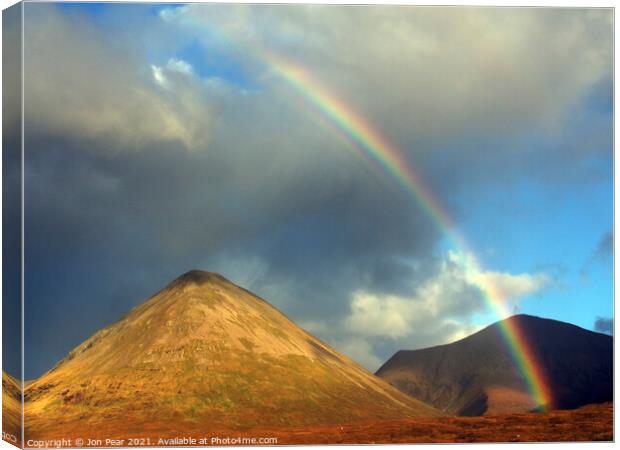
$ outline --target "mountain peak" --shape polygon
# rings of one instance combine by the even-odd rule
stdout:
[[[528,322],[535,323],[548,322],[553,320],[551,319],[544,318],[537,316],[522,313],[518,313],[510,316],[504,319],[497,322],[498,324],[505,321]]]
[[[506,318],[509,319],[523,319],[527,320],[532,319],[539,319],[544,320],[544,319],[538,316],[522,313],[516,313]]]
[[[602,334],[589,330],[585,329],[577,325],[548,318],[524,314],[516,314],[499,321],[479,331],[480,334],[485,334],[491,332],[497,332],[497,328],[506,323],[510,323],[517,326],[533,338],[537,337],[542,339],[551,338],[555,335],[566,335],[569,339],[571,333]]]
[[[202,285],[210,282],[219,281],[228,281],[226,278],[219,274],[214,272],[210,272],[202,270],[193,269],[181,275],[171,282],[169,286],[188,285],[193,284],[198,285]]]

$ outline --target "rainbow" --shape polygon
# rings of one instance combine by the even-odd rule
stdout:
[[[507,297],[493,281],[491,277],[484,277],[482,267],[464,238],[457,232],[450,218],[422,181],[405,160],[402,153],[364,119],[361,115],[357,114],[343,101],[318,80],[300,66],[257,43],[241,43],[211,29],[212,36],[222,40],[237,50],[250,49],[250,54],[265,64],[298,93],[305,103],[311,107],[324,124],[328,125],[340,138],[349,143],[359,156],[379,168],[399,185],[407,194],[412,196],[438,227],[449,239],[463,257],[462,261],[467,279],[473,282],[479,289],[487,304],[498,317],[505,318],[512,314],[507,306]],[[544,368],[540,363],[535,350],[516,321],[504,320],[499,323],[500,333],[527,385],[530,395],[538,410],[544,410],[553,406],[553,397]]]
[[[260,52],[274,71],[293,88],[350,143],[362,157],[375,163],[405,191],[414,197],[424,210],[452,242],[462,255],[466,255],[463,261],[467,277],[477,285],[491,309],[501,318],[509,317],[510,313],[507,306],[506,296],[499,287],[488,277],[481,276],[482,268],[466,241],[454,228],[452,221],[425,185],[422,180],[405,161],[400,151],[358,114],[357,114],[318,80],[299,66],[263,48]],[[500,331],[505,342],[526,383],[531,396],[538,409],[546,409],[553,405],[552,395],[543,366],[539,362],[536,353],[516,321],[505,320],[500,322]]]

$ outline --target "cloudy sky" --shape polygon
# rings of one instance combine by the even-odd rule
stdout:
[[[436,345],[460,338],[500,318],[482,297],[477,280],[492,280],[505,293],[508,311],[548,317],[611,333],[613,310],[612,281],[612,10],[376,7],[336,6],[53,4],[25,4],[26,283],[26,378],[39,376],[76,345],[187,270],[198,268],[217,272],[267,299],[303,327],[373,370],[399,349]],[[308,74],[392,144],[446,212],[469,249],[456,246],[416,197],[401,189],[394,178],[355,152],[329,117],[319,112],[266,55],[273,55]],[[481,265],[472,277],[467,261],[475,257]],[[19,123],[10,113],[6,123]]]

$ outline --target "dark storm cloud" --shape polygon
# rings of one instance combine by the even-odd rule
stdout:
[[[27,164],[26,254],[29,310],[37,312],[27,315],[28,378],[41,373],[92,332],[112,321],[181,273],[194,267],[225,272],[239,260],[257,258],[266,265],[261,277],[250,286],[295,317],[319,317],[346,313],[348,296],[353,287],[380,287],[411,275],[396,259],[428,253],[439,233],[405,194],[334,145],[333,137],[317,125],[307,129],[305,117],[295,111],[287,100],[237,95],[221,103],[221,89],[194,83],[194,102],[206,111],[217,109],[218,116],[212,120],[185,109],[167,88],[184,92],[194,81],[165,68],[166,88],[157,86],[149,76],[142,79],[141,110],[165,105],[169,123],[182,123],[184,128],[165,133],[158,129],[158,117],[134,115],[132,108],[122,109],[121,97],[134,95],[126,87],[141,80],[127,53],[111,53],[96,39],[97,31],[70,28],[71,22],[55,16],[44,16],[45,39],[33,37],[27,48],[30,57],[26,79],[39,83],[35,74],[50,66],[45,86],[36,87],[38,95],[27,98],[26,109],[31,111],[26,132]],[[106,92],[102,97],[89,89],[87,100],[72,95],[71,91],[87,89],[77,78],[70,88],[46,90],[92,58],[97,58],[97,91]],[[81,49],[59,63],[47,57],[59,45],[55,38]],[[133,75],[120,84],[113,64]],[[197,130],[208,139],[187,138],[186,130]],[[116,110],[120,118],[109,118],[108,109]],[[51,106],[64,105],[52,115]],[[138,128],[131,125],[137,120],[143,122]]]
[[[604,233],[600,238],[594,249],[589,257],[580,269],[580,275],[583,277],[587,277],[594,264],[604,262],[613,257],[614,245],[614,240],[613,231],[609,231]]]
[[[613,232],[609,231],[602,236],[596,248],[595,252],[596,258],[603,259],[613,255],[613,247],[614,245]]]
[[[295,317],[346,313],[348,293],[352,286],[380,286],[409,277],[411,271],[391,261],[403,255],[426,253],[436,231],[419,212],[408,207],[409,199],[395,194],[389,185],[364,183],[364,174],[341,180],[326,167],[320,187],[316,185],[315,170],[287,179],[268,177],[259,182],[249,174],[259,167],[248,167],[248,174],[227,168],[227,161],[212,157],[217,151],[201,153],[178,152],[166,146],[149,148],[148,153],[133,153],[110,157],[92,146],[103,145],[92,141],[87,152],[79,143],[46,137],[28,138],[27,213],[27,267],[31,286],[28,298],[41,314],[28,317],[28,324],[40,334],[47,336],[44,352],[47,367],[69,348],[63,333],[72,346],[95,329],[111,321],[183,271],[196,267],[226,273],[231,261],[257,257],[266,262],[266,271],[249,288],[262,294],[264,285],[290,286],[290,290],[274,292],[265,296]],[[75,324],[58,334],[59,324],[69,320]],[[49,302],[49,292],[54,292],[58,302]],[[36,356],[38,344],[28,341]],[[291,297],[304,300],[291,303]]]
[[[20,279],[21,263],[21,216],[20,212],[21,198],[20,188],[21,184],[21,128],[19,119],[21,83],[20,69],[21,65],[21,7],[16,5],[3,11],[3,53],[2,57],[3,95],[2,101],[3,121],[2,152],[2,180],[3,184],[2,199],[2,233],[3,239],[2,252],[3,264],[2,309],[3,324],[2,329],[2,341],[3,369],[16,378],[21,378],[21,355],[19,343],[21,339]]]
[[[464,331],[458,320],[484,307],[455,266],[446,265],[436,249],[441,233],[414,198],[351,152],[350,147],[290,99],[292,94],[263,67],[247,63],[248,74],[254,75],[259,86],[241,86],[216,77],[200,77],[177,60],[168,59],[181,32],[164,28],[158,16],[125,25],[131,32],[110,32],[79,13],[63,14],[48,5],[29,4],[26,77],[27,208],[26,213],[28,293],[26,377],[36,377],[93,332],[116,319],[184,271],[195,268],[217,271],[268,299],[296,321],[324,324],[316,333],[352,353],[367,351],[371,363],[392,353],[384,335],[371,342],[342,334],[343,321],[351,311],[352,294],[412,297],[416,307],[423,307],[425,296],[417,288],[435,289],[436,279],[453,288],[439,308],[451,320],[436,324],[429,315],[420,315],[416,340],[407,334],[400,343],[409,347],[434,344],[439,337]],[[516,118],[536,100],[536,117],[554,122],[555,111],[543,111],[531,91],[525,99],[511,93],[509,101],[520,100],[505,116],[492,115],[502,108],[484,88],[486,79],[469,81],[473,93],[456,85],[448,70],[439,77],[455,98],[436,100],[422,84],[413,85],[407,75],[421,66],[409,58],[391,83],[381,83],[386,68],[371,57],[387,54],[381,62],[394,61],[393,48],[374,35],[356,32],[351,42],[332,35],[334,61],[350,61],[356,77],[332,68],[334,85],[348,92],[374,121],[389,130],[444,205],[466,183],[486,183],[508,176],[497,169],[519,159],[519,148],[508,156],[491,151],[496,140],[470,137],[490,127],[485,121],[475,124],[464,107],[476,108],[481,117],[492,116],[513,128]],[[560,85],[558,104],[573,103],[571,89],[596,76],[598,68],[591,68]],[[328,27],[330,33],[358,26],[340,10],[329,17],[338,27]],[[322,40],[303,39],[297,43],[315,43],[307,57],[329,72],[330,64],[319,58]],[[463,127],[472,130],[468,141],[450,148]],[[368,96],[368,85],[380,90],[376,106]],[[144,36],[149,36],[149,51],[166,52],[166,57],[148,55]],[[402,84],[411,85],[411,98],[395,98],[408,91]],[[415,317],[407,301],[397,304]],[[375,20],[357,11],[364,24]],[[488,103],[478,105],[481,88]],[[281,10],[289,20],[296,9]],[[484,57],[484,44],[473,53]],[[273,22],[271,10],[261,20]],[[507,89],[494,86],[501,98]],[[407,33],[416,31],[398,21]],[[538,83],[545,88],[549,81],[546,77]],[[483,143],[490,152],[478,152]],[[399,15],[392,10],[385,19]],[[409,54],[421,55],[414,47]]]
[[[613,334],[613,318],[611,318],[597,317],[594,324],[594,329],[599,332],[609,334]]]

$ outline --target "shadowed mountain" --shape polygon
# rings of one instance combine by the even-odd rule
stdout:
[[[529,411],[536,407],[506,345],[498,322],[466,338],[450,344],[412,351],[402,350],[393,355],[375,374],[407,394],[434,406],[445,413],[460,415],[478,415]],[[513,322],[527,337],[547,375],[552,392],[554,408],[575,408],[585,404],[611,401],[613,397],[613,338],[607,335],[593,332],[567,323],[525,315],[516,315],[504,320]]]
[[[254,427],[285,427],[439,415],[435,409],[402,393],[303,330],[265,301],[216,274],[193,270],[180,277],[117,322],[99,331],[71,352],[51,370],[25,388],[27,435],[50,437],[67,435],[69,429],[90,436],[133,435],[148,429],[156,430],[160,436],[179,430],[247,429]]]

